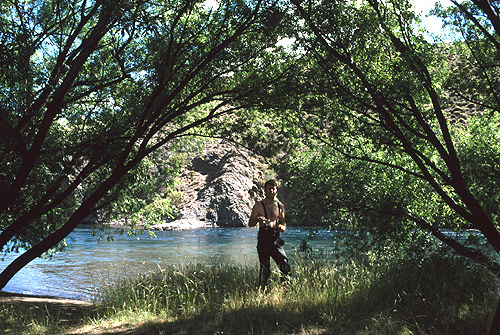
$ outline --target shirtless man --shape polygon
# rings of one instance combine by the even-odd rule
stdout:
[[[260,263],[260,274],[259,276],[261,288],[265,291],[267,290],[267,284],[271,273],[270,266],[270,258],[273,258],[280,268],[281,274],[281,281],[284,284],[290,271],[290,266],[283,247],[284,242],[280,237],[280,232],[284,232],[286,228],[284,208],[283,204],[276,199],[279,184],[276,180],[269,180],[264,184],[265,198],[261,201],[257,202],[253,207],[248,224],[251,227],[259,225],[257,249]]]

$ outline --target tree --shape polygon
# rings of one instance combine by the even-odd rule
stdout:
[[[415,226],[432,234],[460,254],[479,261],[500,277],[500,265],[496,260],[500,247],[498,197],[492,198],[486,194],[498,194],[499,184],[493,180],[498,174],[498,138],[482,130],[482,125],[492,123],[492,129],[498,129],[498,70],[500,63],[497,26],[499,9],[489,1],[463,1],[453,13],[468,23],[464,40],[451,45],[430,44],[414,31],[415,16],[406,1],[309,1],[291,0],[305,27],[297,35],[298,43],[312,59],[303,68],[303,84],[311,88],[296,102],[293,122],[329,149],[321,150],[319,162],[330,161],[322,177],[336,178],[328,174],[351,173],[363,180],[360,184],[351,178],[338,177],[335,186],[342,187],[341,192],[328,192],[329,197],[323,200],[349,210],[360,218],[370,213],[377,218],[378,230],[395,232]],[[484,111],[479,119],[467,118],[467,122],[452,125],[448,105],[448,94],[461,83],[469,83],[471,77],[459,77],[448,62],[450,53],[468,62],[468,69],[483,79],[472,81],[477,88],[473,96],[464,95]],[[462,229],[470,227],[481,232],[494,250],[493,256],[442,233],[441,227]],[[470,161],[471,148],[482,142],[484,156]],[[466,45],[468,53],[456,53]]]
[[[207,7],[203,1],[188,1],[98,0],[82,1],[5,1],[0,6],[0,68],[1,102],[0,149],[2,153],[0,167],[0,245],[5,253],[20,246],[27,250],[4,269],[0,275],[0,287],[4,287],[14,274],[35,258],[55,247],[88,215],[106,207],[120,195],[146,157],[197,126],[244,106],[239,101],[258,87],[274,80],[260,65],[259,55],[268,48],[274,47],[276,40],[275,28],[279,20],[280,7],[278,2],[246,1],[219,1],[216,7]]]

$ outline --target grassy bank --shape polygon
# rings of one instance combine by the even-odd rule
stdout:
[[[221,264],[168,267],[155,274],[119,283],[103,294],[102,301],[76,324],[61,324],[56,315],[30,315],[9,321],[15,311],[2,308],[1,316],[3,329],[35,334],[71,333],[88,334],[109,333],[134,328],[134,334],[336,334],[484,334],[484,322],[497,294],[497,281],[485,271],[461,259],[433,256],[422,260],[393,260],[378,264],[334,264],[319,257],[303,258],[295,263],[287,293],[280,286],[277,272],[273,274],[271,291],[266,295],[257,289],[257,268]]]

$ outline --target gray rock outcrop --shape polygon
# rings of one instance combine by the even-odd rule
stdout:
[[[249,151],[221,142],[207,145],[205,155],[193,158],[190,165],[182,175],[180,189],[184,195],[183,203],[179,204],[177,210],[174,214],[174,221],[165,225],[170,225],[181,220],[195,221],[218,227],[241,226],[246,226],[252,207],[257,199],[263,197],[262,186],[265,180],[266,165],[259,161],[258,157]]]

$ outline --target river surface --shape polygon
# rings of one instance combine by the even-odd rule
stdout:
[[[158,270],[167,265],[197,263],[229,262],[237,264],[258,266],[256,244],[257,228],[209,228],[173,231],[157,231],[155,239],[146,235],[134,237],[126,234],[112,233],[112,240],[105,239],[99,243],[92,226],[82,226],[75,229],[67,238],[68,250],[56,254],[50,259],[37,258],[14,276],[3,290],[7,292],[53,296],[85,300],[90,300],[98,295],[100,289],[107,285],[111,285],[117,280]],[[290,227],[282,236],[286,242],[285,247],[288,257],[293,259],[303,239],[307,239],[311,230],[306,228]],[[328,252],[334,233],[321,229],[308,244],[314,249]],[[6,267],[19,254],[11,253],[0,261],[0,270]]]

